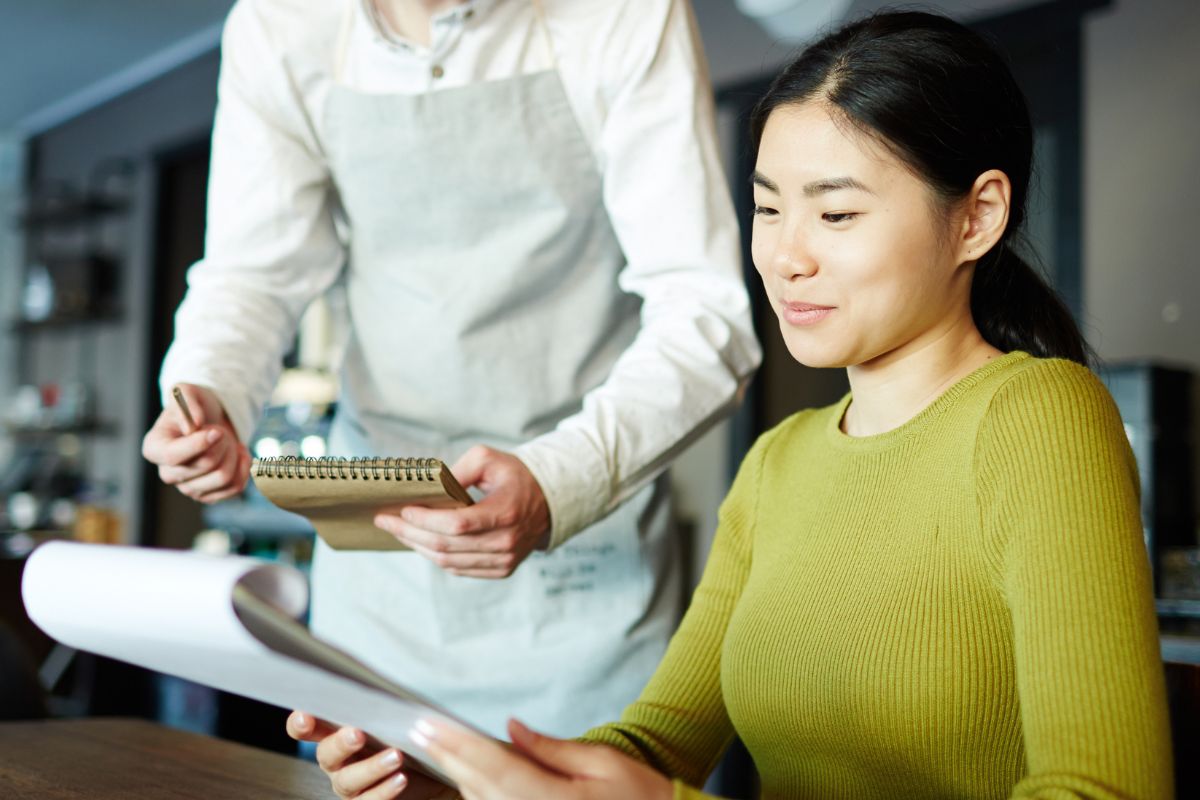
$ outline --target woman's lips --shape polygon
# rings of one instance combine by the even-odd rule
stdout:
[[[806,326],[816,324],[831,314],[835,307],[825,306],[800,302],[786,302],[781,304],[785,321],[794,326]]]

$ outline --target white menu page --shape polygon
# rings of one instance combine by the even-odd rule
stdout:
[[[452,785],[407,733],[418,718],[439,718],[478,732],[476,728],[381,675],[348,654],[313,636],[297,621],[307,606],[308,584],[303,574],[290,566],[239,556],[217,557],[188,552],[52,541],[33,551],[24,570],[22,593],[30,618],[51,637],[67,645],[289,709],[300,709],[336,724],[354,726],[418,759],[421,769]]]

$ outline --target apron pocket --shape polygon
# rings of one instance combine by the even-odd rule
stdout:
[[[652,483],[608,516],[582,532],[551,553],[534,553],[520,569],[527,571],[528,620],[535,640],[553,640],[584,635],[595,628],[621,634],[632,630],[645,615],[653,593],[655,560],[647,557],[645,542],[661,539],[666,530],[644,529],[649,522],[654,528],[667,515],[654,513],[654,507],[664,502]]]

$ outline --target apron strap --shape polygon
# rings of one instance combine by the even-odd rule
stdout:
[[[558,67],[557,57],[553,44],[549,29],[542,0],[531,0],[534,10],[538,25],[540,29],[548,58],[550,63],[550,69],[557,71]]]
[[[354,4],[360,0],[345,0],[345,10],[341,20],[334,53],[333,70],[335,84],[342,84],[345,63],[349,39],[353,24]]]

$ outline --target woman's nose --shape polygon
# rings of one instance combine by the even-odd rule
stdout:
[[[773,266],[778,276],[786,280],[791,280],[811,277],[816,274],[818,267],[816,260],[808,249],[804,245],[803,237],[797,232],[792,232],[787,235],[780,237],[773,259]]]

